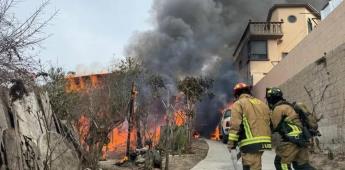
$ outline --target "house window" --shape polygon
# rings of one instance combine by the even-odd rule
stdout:
[[[288,21],[291,23],[295,23],[297,21],[297,17],[293,15],[291,15],[288,17]]]
[[[308,33],[310,33],[313,29],[313,25],[311,20],[309,18],[308,21]]]
[[[284,58],[289,54],[287,52],[283,52],[282,54],[282,58]]]
[[[250,49],[249,47],[249,52],[250,60],[267,60],[267,41],[251,41],[249,45]]]

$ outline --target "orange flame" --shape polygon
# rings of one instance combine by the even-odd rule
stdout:
[[[125,155],[127,143],[128,129],[128,122],[126,121],[120,127],[114,128],[110,134],[109,133],[110,143],[105,146],[104,147],[106,151],[105,152],[106,155],[103,157],[112,157],[123,158]],[[141,133],[144,140],[149,138],[152,142],[153,146],[157,145],[159,141],[160,137],[160,127],[164,122],[163,120],[155,126],[150,127],[149,128],[142,131],[146,131],[146,133]],[[133,128],[130,134],[131,141],[130,146],[131,150],[134,150],[136,146],[137,138],[136,133],[137,135],[137,129]]]
[[[211,139],[214,140],[218,140],[216,141],[220,140],[220,128],[217,126],[213,133],[211,135]]]
[[[217,126],[214,131],[211,135],[211,139],[214,140],[220,140],[220,128],[221,127]],[[233,105],[233,102],[232,101],[228,103],[223,107],[224,108],[219,109],[220,114],[223,115],[225,111],[230,109],[230,111]]]
[[[117,127],[112,130],[109,135],[110,142],[102,148],[102,159],[106,159],[108,157],[118,158],[122,158],[125,156],[127,140],[128,130],[128,123],[124,122],[120,127]],[[67,82],[66,89],[67,92],[81,92],[86,90],[89,88],[94,88],[102,84],[103,79],[109,74],[105,73],[103,74],[99,74],[82,76],[78,76],[70,75],[66,77]],[[143,139],[151,139],[153,144],[154,145],[158,144],[160,137],[160,128],[165,122],[163,117],[158,123],[147,128],[143,134],[142,132]],[[86,116],[82,116],[76,124],[76,127],[79,133],[80,137],[80,141],[82,145],[86,146],[85,140],[89,132],[90,120]],[[186,121],[185,114],[183,111],[179,111],[174,114],[175,125],[180,126],[184,125]],[[133,128],[130,134],[131,141],[130,146],[132,150],[136,145],[136,135],[137,129]],[[179,101],[181,97],[177,97],[176,100]]]
[[[78,92],[86,90],[88,88],[94,88],[100,85],[103,78],[110,74],[106,73],[103,73],[105,74],[96,74],[92,75],[78,76],[70,75],[66,77],[67,83],[66,91],[69,92]]]
[[[175,119],[175,124],[178,126],[183,126],[185,124],[186,120],[185,113],[182,111],[178,111],[174,113]]]
[[[200,135],[196,130],[193,134],[193,136],[196,140],[197,139],[201,136]]]
[[[114,155],[115,154],[121,157],[125,156],[127,140],[128,132],[127,127],[128,129],[128,123],[126,122],[120,127],[114,128],[108,137],[110,138],[110,143],[105,146],[107,155],[110,154]],[[130,146],[133,149],[136,143],[136,129],[133,129],[130,134],[131,141]]]
[[[108,136],[110,140],[110,142],[102,148],[102,160],[106,160],[107,157],[118,158],[122,158],[125,156],[127,143],[128,129],[128,122],[126,121],[119,127],[114,128],[110,133]],[[89,149],[88,148],[85,142],[85,140],[89,132],[89,120],[86,116],[82,116],[77,123],[76,126],[80,136],[80,141],[83,146],[84,146],[87,151]],[[143,139],[151,139],[154,146],[158,144],[160,137],[160,126],[163,125],[164,121],[160,121],[162,122],[156,125],[158,126],[152,127],[145,131],[148,133],[142,133],[143,137]],[[136,145],[137,140],[136,137],[137,129],[133,128],[130,134],[131,141],[130,146],[131,150],[134,150]]]
[[[86,139],[87,135],[89,132],[89,118],[85,117],[87,116],[84,116],[84,115],[80,117],[78,122],[76,124],[77,129],[79,133],[79,135],[80,141],[82,145],[85,145],[85,140],[83,139]]]

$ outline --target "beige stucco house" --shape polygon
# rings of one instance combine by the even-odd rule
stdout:
[[[249,22],[233,54],[234,60],[234,68],[239,71],[240,75],[246,80],[254,85],[260,80],[276,65],[302,40],[316,27],[320,20],[320,15],[318,11],[309,4],[276,4],[269,10],[266,22],[259,22],[249,21]]]

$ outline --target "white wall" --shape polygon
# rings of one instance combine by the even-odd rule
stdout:
[[[327,6],[322,10],[321,10],[320,14],[321,12],[321,19],[323,20],[337,7],[344,1],[342,0],[330,0]]]

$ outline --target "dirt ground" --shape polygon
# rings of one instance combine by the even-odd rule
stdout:
[[[329,159],[329,155],[325,154],[311,154],[310,158],[311,162],[312,165],[318,170],[345,170],[345,155],[340,155],[334,156],[334,159],[332,160]]]
[[[169,169],[172,170],[189,170],[206,157],[208,150],[208,145],[205,141],[201,139],[196,139],[198,140],[193,141],[192,148],[192,152],[195,154],[187,154],[179,156],[179,155],[174,156],[170,156]],[[164,165],[164,161],[163,159],[163,163]]]
[[[201,139],[198,139],[194,141],[193,140],[192,149],[193,154],[177,155],[174,156],[170,155],[169,168],[171,170],[189,170],[206,157],[208,150],[208,145],[205,141]],[[132,164],[129,164],[125,167],[119,167],[113,164],[117,161],[115,160],[110,160],[106,161],[101,161],[100,164],[100,168],[103,170],[142,170],[139,168]],[[163,167],[165,162],[163,158]]]

